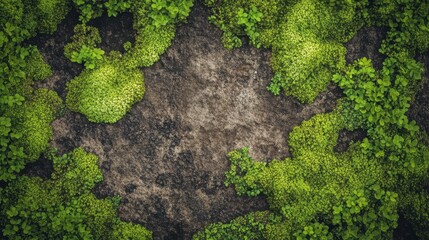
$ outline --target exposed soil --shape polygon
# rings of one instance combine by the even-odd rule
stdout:
[[[353,131],[349,131],[345,129],[344,129],[339,132],[337,143],[338,144],[334,147],[334,151],[339,152],[344,152],[348,149],[352,142],[357,142],[362,140],[366,137],[366,133],[364,130],[360,129]]]
[[[68,14],[63,22],[58,25],[58,29],[53,35],[45,34],[40,34],[35,38],[29,40],[28,44],[36,45],[46,61],[51,67],[53,71],[53,75],[43,82],[37,82],[36,87],[41,87],[55,90],[61,98],[65,99],[66,96],[65,83],[80,73],[83,69],[82,65],[72,62],[64,56],[64,46],[71,41],[71,37],[73,36],[73,30],[75,25],[79,23],[77,13],[72,11]]]
[[[248,146],[255,159],[263,161],[289,156],[288,135],[294,127],[315,114],[331,111],[335,106],[335,102],[341,95],[337,88],[330,86],[327,92],[321,93],[313,104],[303,105],[291,97],[274,97],[265,89],[273,74],[269,65],[270,52],[246,46],[230,51],[224,49],[220,41],[221,31],[207,22],[209,11],[198,3],[192,11],[188,23],[179,27],[172,45],[155,65],[144,69],[146,92],[143,100],[133,106],[132,110],[123,119],[112,125],[90,123],[82,114],[69,112],[53,123],[54,137],[52,144],[62,153],[70,151],[77,146],[99,155],[99,164],[103,171],[104,181],[95,191],[98,196],[119,195],[124,199],[119,211],[121,219],[140,223],[153,231],[155,239],[189,239],[196,232],[208,224],[219,221],[225,222],[252,211],[269,209],[264,197],[257,198],[238,197],[232,188],[227,188],[223,185],[224,173],[229,166],[226,154],[233,149]],[[63,54],[63,47],[70,39],[78,17],[72,12],[56,34],[41,36],[34,40],[45,58],[55,71],[53,76],[37,86],[56,90],[63,99],[66,95],[65,83],[81,72],[82,67],[66,59]],[[126,14],[112,19],[105,16],[91,23],[99,28],[103,41],[101,46],[105,51],[123,50],[122,43],[133,40],[132,17]],[[348,62],[363,56],[375,58],[375,64],[381,66],[382,57],[373,53],[382,36],[376,29],[366,29],[345,46],[349,49]],[[426,105],[428,98],[427,89],[416,109],[425,111],[425,115],[419,115],[420,122],[427,123],[429,112]],[[358,133],[344,133],[340,137],[340,148],[346,148],[349,141],[363,137]],[[373,38],[364,37],[369,33]]]
[[[372,60],[375,69],[381,69],[383,62],[385,58],[378,50],[380,49],[382,41],[386,35],[388,29],[377,27],[365,27],[358,31],[355,37],[345,44],[345,46],[347,49],[346,60],[347,64],[351,64],[356,60],[365,57]]]

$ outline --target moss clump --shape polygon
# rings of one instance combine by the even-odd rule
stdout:
[[[148,239],[152,239],[152,233],[145,228],[139,225],[131,223],[120,221],[115,227],[112,236],[112,238],[116,240],[127,239],[144,240]]]
[[[159,56],[166,51],[166,49],[170,46],[173,39],[175,35],[175,26],[170,24],[170,25],[159,27],[161,28],[155,28],[152,26],[147,26],[142,29],[138,29],[138,33],[134,47],[130,48],[126,54],[124,58],[125,64],[130,67],[146,67],[150,66],[159,60]]]
[[[269,88],[274,94],[278,94],[282,89],[286,95],[291,95],[306,103],[314,101],[315,98],[320,92],[325,90],[331,80],[334,73],[345,67],[345,59],[346,49],[342,46],[341,42],[347,40],[349,35],[353,35],[358,26],[348,28],[348,23],[351,19],[346,21],[336,14],[334,9],[325,4],[316,2],[311,0],[303,0],[293,5],[285,20],[281,22],[278,28],[278,34],[275,39],[271,44],[273,51],[272,67],[276,74],[276,76]]]
[[[37,13],[39,14],[38,18],[39,26],[39,31],[43,33],[54,33],[57,29],[57,25],[64,19],[68,12],[70,8],[69,6],[69,2],[64,0],[39,0],[37,6]]]
[[[320,92],[325,91],[331,80],[334,73],[345,66],[345,58],[346,50],[341,44],[307,40],[298,39],[297,41],[290,39],[282,48],[275,51],[272,60],[272,67],[276,73],[268,89],[272,92],[277,95],[282,89],[286,95],[290,95],[295,97],[302,102],[308,103],[313,101]]]
[[[62,105],[62,101],[56,92],[46,89],[38,89],[21,105],[11,111],[12,119],[15,119],[16,133],[21,136],[17,141],[17,144],[24,147],[29,161],[33,161],[37,159],[42,152],[48,147],[48,143],[52,137],[52,128],[50,125],[55,118],[58,111]]]
[[[273,0],[267,1],[253,0],[249,1],[241,0],[226,0],[224,1],[205,1],[212,9],[213,15],[209,18],[223,31],[222,42],[226,48],[240,47],[242,43],[239,36],[248,36],[251,44],[256,47],[263,47],[272,49],[273,57],[271,62],[275,75],[268,89],[277,96],[281,92],[295,97],[305,103],[312,102],[318,94],[326,89],[334,73],[345,67],[345,58],[346,50],[341,43],[348,41],[365,22],[367,1],[327,1],[303,0],[285,1]]]
[[[96,48],[99,43],[100,45],[101,41],[101,37],[100,37],[98,29],[96,27],[88,26],[84,24],[79,24],[74,27],[74,34],[72,37],[72,42],[68,43],[64,48],[64,54],[67,58],[71,60],[73,52],[78,52],[81,50],[82,46],[86,46],[90,48]]]
[[[32,48],[29,56],[26,68],[26,72],[28,77],[37,81],[38,80],[43,80],[52,75],[52,70],[50,66],[44,60],[37,48]]]
[[[284,159],[283,161],[275,160],[269,163],[253,161],[246,148],[231,152],[228,156],[231,163],[231,169],[226,174],[226,185],[233,185],[239,195],[254,196],[264,194],[270,205],[269,218],[255,222],[234,220],[229,223],[213,225],[196,235],[196,239],[207,239],[227,230],[241,238],[251,233],[257,236],[262,236],[254,239],[307,239],[306,235],[318,239],[360,239],[365,236],[370,236],[374,239],[379,239],[383,236],[390,237],[397,224],[397,193],[386,191],[386,186],[381,185],[383,174],[382,165],[374,159],[369,158],[363,153],[358,144],[352,144],[345,153],[334,153],[334,147],[337,141],[339,132],[345,125],[342,117],[337,111],[326,114],[319,114],[304,122],[288,136],[293,157]],[[317,233],[308,235],[310,229],[319,229]],[[247,231],[233,231],[240,228]]]
[[[103,62],[95,69],[85,69],[82,73],[67,84],[68,93],[66,101],[67,106],[73,111],[79,112],[87,116],[90,121],[100,123],[114,123],[123,117],[133,104],[142,99],[144,92],[145,92],[143,74],[139,69],[135,68],[130,69],[124,67],[119,57],[116,56],[114,61],[107,59]]]
[[[0,203],[2,207],[0,211],[0,227],[2,236],[9,239],[142,239],[152,239],[151,233],[142,226],[124,222],[117,217],[116,212],[120,201],[117,197],[101,199],[97,199],[90,190],[103,179],[101,171],[97,166],[98,156],[85,152],[81,147],[68,154],[57,156],[55,152],[47,152],[47,157],[53,161],[54,171],[51,179],[43,180],[38,177],[21,176],[4,188],[0,188]]]

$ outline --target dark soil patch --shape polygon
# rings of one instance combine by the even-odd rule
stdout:
[[[312,105],[304,105],[290,97],[274,97],[265,89],[272,75],[269,64],[270,52],[246,46],[232,51],[224,49],[220,41],[221,31],[207,22],[208,10],[198,4],[191,13],[188,24],[179,27],[176,38],[170,48],[155,65],[144,70],[147,91],[143,100],[134,106],[129,114],[114,125],[89,123],[81,114],[69,112],[53,123],[54,133],[53,146],[58,147],[62,154],[80,146],[99,155],[105,181],[95,190],[99,196],[120,195],[123,200],[119,213],[123,219],[141,223],[153,231],[155,239],[188,239],[198,230],[210,223],[221,221],[225,222],[251,211],[268,209],[268,205],[263,197],[258,198],[238,197],[232,188],[224,188],[224,174],[229,165],[226,154],[233,149],[248,146],[255,158],[261,161],[268,161],[274,158],[283,158],[290,155],[287,143],[289,133],[304,120],[316,114],[333,110],[339,91],[333,87],[319,96]],[[54,70],[54,76],[38,86],[57,90],[65,98],[65,83],[81,71],[81,67],[63,57],[63,47],[70,39],[75,22],[66,22],[60,26],[59,31],[52,36],[41,37],[35,40],[40,50]],[[128,14],[124,17],[94,21],[94,25],[99,25],[101,35],[105,39],[101,47],[107,51],[114,49],[119,50],[123,43],[132,39],[131,18]]]
[[[411,106],[409,111],[409,115],[411,119],[415,120],[420,127],[429,135],[429,53],[420,56],[416,59],[424,64],[425,70],[422,80],[422,88],[417,94],[414,102]]]
[[[337,144],[334,148],[334,151],[339,152],[345,152],[349,147],[351,143],[356,142],[363,140],[366,136],[366,132],[364,130],[360,129],[353,131],[349,131],[345,129],[344,129],[342,130],[341,130],[338,137]]]
[[[413,230],[413,228],[410,222],[406,220],[403,216],[400,215],[398,221],[398,225],[397,230],[396,228],[393,235],[393,239],[396,240],[416,240],[418,239]]]
[[[135,38],[136,32],[133,28],[132,19],[132,13],[123,13],[118,15],[117,17],[111,18],[108,17],[107,12],[100,17],[93,20],[89,22],[89,25],[93,26],[98,28],[102,41],[99,46],[101,48],[107,53],[113,50],[119,51],[124,53],[124,43],[129,42],[133,43]]]
[[[381,69],[383,62],[385,58],[379,51],[382,41],[385,37],[387,33],[387,29],[378,27],[365,27],[359,30],[355,37],[345,44],[345,46],[347,49],[346,60],[347,64],[351,64],[356,60],[365,57],[372,60],[375,69]]]
[[[38,160],[38,161],[33,163],[27,164],[25,168],[22,172],[22,174],[27,175],[31,177],[40,177],[45,180],[47,180],[51,178],[51,174],[52,174],[54,170],[52,161],[50,159],[46,158],[42,155]]]
[[[64,46],[71,41],[71,37],[73,36],[73,30],[75,25],[79,23],[78,18],[78,13],[72,10],[66,17],[64,21],[58,26],[58,30],[52,35],[44,34],[39,35],[35,38],[29,40],[28,44],[36,45],[47,63],[52,67],[53,75],[43,82],[36,82],[36,88],[46,88],[54,90],[58,93],[59,96],[65,100],[66,94],[66,90],[65,83],[77,75],[83,70],[83,66],[72,62],[64,56]]]

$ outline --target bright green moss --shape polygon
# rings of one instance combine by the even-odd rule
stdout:
[[[82,148],[78,148],[66,156],[53,158],[54,166],[55,173],[51,176],[55,180],[59,179],[58,183],[60,184],[62,189],[67,192],[67,195],[71,196],[75,196],[90,191],[94,187],[96,183],[101,182],[103,179],[101,171],[97,165],[98,158],[96,155],[85,152]]]
[[[90,121],[95,122],[114,123],[123,117],[133,104],[142,99],[145,90],[143,76],[142,72],[136,68],[129,69],[122,65],[118,59],[114,60],[104,60],[97,69],[85,69],[82,73],[67,84],[68,93],[66,101],[67,106],[73,111],[79,112],[85,115]]]
[[[345,67],[345,58],[346,50],[337,39],[341,37],[333,35],[333,28],[342,26],[337,23],[338,20],[329,7],[311,0],[303,0],[293,6],[287,20],[280,24],[277,40],[272,44],[273,52],[272,66],[276,76],[268,89],[277,95],[282,89],[286,95],[291,95],[298,98],[301,102],[312,102],[319,93],[325,90],[331,80],[333,74],[339,70]]]
[[[189,14],[194,1],[190,0],[182,1],[175,1],[171,0],[165,1],[155,1],[150,0],[146,1],[138,1],[133,3],[132,11],[134,18],[134,28],[137,32],[135,43],[133,47],[127,46],[127,52],[124,57],[124,64],[128,67],[132,68],[139,67],[146,67],[150,66],[159,60],[159,56],[165,52],[170,45],[175,35],[175,29],[177,24],[186,20],[186,18]]]
[[[319,114],[313,117],[309,120],[302,122],[302,124],[296,127],[292,131],[289,136],[289,145],[291,149],[293,156],[300,156],[308,152],[322,152],[333,153],[334,147],[337,143],[338,133],[343,127],[343,120],[339,114],[335,113],[336,114],[331,113],[329,114]]]
[[[44,60],[37,48],[33,48],[28,59],[27,65],[26,68],[26,72],[28,77],[35,80],[43,80],[52,75],[52,70],[50,66]]]
[[[146,229],[137,224],[130,223],[121,221],[120,223],[116,224],[112,235],[112,239],[119,240],[126,239],[145,240],[152,239],[152,233]]]
[[[298,239],[309,239],[307,238],[314,239],[318,239],[329,240],[334,239],[333,234],[329,232],[329,228],[327,225],[316,222],[317,223],[312,223],[302,229],[301,229],[294,233],[294,236]]]
[[[52,137],[52,128],[50,124],[56,117],[57,112],[62,105],[62,99],[53,91],[45,89],[37,89],[34,93],[24,104],[14,109],[11,113],[16,122],[14,125],[18,134],[22,136],[17,142],[20,146],[24,147],[29,161],[33,161],[37,159],[41,153],[45,150]]]
[[[335,224],[332,212],[333,207],[343,205],[342,201],[361,189],[370,188],[374,182],[381,182],[383,175],[383,167],[374,159],[368,159],[358,146],[354,144],[344,153],[334,153],[334,146],[336,145],[339,131],[344,128],[343,117],[336,112],[326,114],[319,114],[304,122],[293,130],[289,137],[289,141],[293,158],[287,158],[282,161],[274,160],[268,164],[253,161],[248,153],[248,149],[235,150],[228,155],[231,162],[231,169],[226,174],[226,179],[225,183],[234,185],[238,194],[246,194],[250,196],[265,194],[270,205],[270,210],[276,217],[267,222],[264,232],[264,238],[273,239],[293,239],[293,237],[308,233],[305,229],[309,231],[310,227],[316,227],[312,222],[316,219],[322,219],[326,225]],[[368,230],[368,226],[358,219],[355,223],[350,223],[354,231],[363,234]],[[370,212],[379,207],[378,199],[371,198],[368,194],[367,199],[370,203],[369,208],[361,208],[358,212]],[[342,236],[342,226],[340,223],[337,230],[330,229],[329,233],[319,233],[326,235]],[[387,227],[385,231],[391,233],[395,226],[397,218],[387,222]],[[391,204],[389,208],[390,215],[396,213],[396,204]],[[299,229],[303,229],[300,233]]]
[[[128,50],[124,57],[124,64],[129,67],[146,67],[150,66],[159,60],[159,56],[164,53],[171,43],[175,35],[174,25],[169,25],[156,28],[152,26],[147,26],[142,29],[138,30],[138,32],[134,46]]]
[[[2,207],[0,211],[0,221],[1,237],[12,239],[113,239],[133,239],[151,239],[151,233],[141,226],[123,222],[116,215],[118,201],[112,198],[98,199],[90,192],[94,184],[102,180],[101,170],[97,166],[98,158],[94,155],[86,152],[79,148],[70,153],[59,157],[54,154],[48,154],[54,163],[54,172],[51,179],[46,180],[36,177],[21,176],[0,190],[0,202]]]
[[[263,235],[265,228],[265,224],[268,220],[269,216],[269,212],[253,212],[249,214],[241,217],[239,217],[234,219],[228,223],[223,224],[221,223],[217,223],[211,224],[205,228],[205,230],[199,232],[193,236],[193,240],[199,240],[208,239],[212,240],[221,239],[231,240],[238,239],[264,239]]]
[[[83,209],[85,214],[85,224],[91,229],[91,233],[94,239],[105,239],[106,237],[110,239],[110,235],[112,234],[112,228],[117,225],[118,220],[116,215],[118,206],[115,203],[112,198],[98,199],[95,195],[91,193],[90,189],[83,192],[86,192],[77,198],[79,208]],[[101,172],[95,163],[92,168],[97,168],[101,176]],[[83,177],[82,172],[77,175]],[[147,231],[144,227],[138,226],[142,229]],[[92,178],[91,185],[93,180],[96,180]],[[96,181],[99,182],[100,178]],[[85,178],[85,180],[89,178]],[[121,221],[118,222],[122,223]]]
[[[345,58],[346,50],[342,44],[352,38],[360,27],[364,25],[367,14],[365,8],[369,3],[365,1],[319,1],[311,0],[289,1],[255,1],[239,1],[209,2],[213,9],[213,15],[210,19],[223,31],[222,42],[226,48],[241,47],[241,41],[238,36],[248,35],[252,46],[271,48],[273,52],[272,65],[275,75],[268,89],[277,96],[281,92],[295,97],[305,103],[312,102],[319,93],[325,90],[332,78],[333,74],[345,67]],[[262,16],[256,21],[251,21],[254,9]],[[243,11],[250,20],[243,24],[242,16]]]
[[[298,35],[302,38],[306,40],[311,40],[316,39],[325,40],[329,39],[333,31],[329,31],[334,28],[332,25],[336,21],[335,17],[332,13],[330,8],[325,5],[313,0],[301,0],[292,7],[287,17],[287,21],[281,23],[286,24],[286,28],[280,30],[280,34],[282,34],[278,39],[281,41],[286,41],[292,34]],[[278,42],[273,45],[283,45],[283,42]]]
[[[274,50],[274,54],[272,60],[272,66],[276,75],[268,89],[271,90],[277,88],[283,90],[286,95],[291,95],[306,103],[314,101],[318,94],[326,89],[330,82],[334,73],[345,66],[345,57],[346,50],[341,44],[331,43],[325,43],[317,41],[302,41],[292,42],[294,37],[291,36],[290,40],[286,43],[284,48]]]

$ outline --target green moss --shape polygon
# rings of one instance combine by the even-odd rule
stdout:
[[[283,89],[286,95],[291,95],[297,98],[302,102],[308,103],[313,101],[319,93],[325,90],[329,84],[334,73],[345,66],[345,58],[346,49],[340,44],[330,43],[326,43],[315,41],[304,41],[292,42],[292,39],[286,43],[282,49],[274,50],[274,54],[272,60],[272,67],[276,73],[276,77],[267,89],[278,88]]]
[[[67,106],[73,111],[79,112],[85,115],[90,121],[95,122],[114,123],[123,117],[133,104],[142,99],[145,90],[144,85],[143,74],[139,69],[135,68],[130,69],[123,66],[118,57],[114,60],[104,60],[97,69],[85,69],[82,73],[67,84],[68,93],[66,101]]]
[[[150,66],[159,60],[159,56],[165,52],[170,45],[175,35],[175,29],[174,25],[169,25],[156,28],[150,25],[138,30],[135,45],[125,54],[124,59],[125,65],[129,67],[146,67]]]
[[[331,9],[323,5],[310,0],[308,1],[301,1],[293,6],[287,20],[278,27],[279,31],[279,35],[273,45],[273,53],[272,66],[277,76],[268,89],[275,88],[283,89],[286,95],[291,95],[298,98],[301,102],[312,102],[318,94],[326,89],[334,73],[345,67],[345,58],[346,50],[336,38],[340,37],[334,36],[332,31],[333,27],[338,25],[337,20]]]
[[[372,18],[374,25],[383,26],[390,28],[385,39],[384,39],[381,50],[382,53],[389,56],[396,56],[399,54],[404,54],[408,57],[413,57],[416,53],[420,53],[429,50],[429,4],[425,1],[418,0],[414,1],[405,0],[395,1],[382,0],[380,1],[376,1],[372,10],[373,11]]]
[[[74,34],[71,39],[73,40],[70,43],[66,44],[64,48],[64,54],[67,58],[71,60],[72,58],[73,52],[80,52],[82,47],[82,46],[86,46],[90,48],[96,48],[99,43],[100,45],[101,41],[101,37],[100,37],[98,29],[96,27],[88,26],[84,24],[79,24],[74,27]]]
[[[112,235],[112,239],[119,240],[127,239],[144,240],[152,239],[152,233],[139,225],[131,223],[125,222],[120,222],[120,223],[116,225]]]
[[[419,128],[414,121],[410,120],[406,114],[416,87],[420,83],[423,67],[414,60],[406,58],[402,59],[388,58],[384,61],[382,70],[378,72],[373,69],[371,61],[364,58],[357,61],[343,74],[335,75],[334,79],[344,91],[347,97],[343,110],[348,117],[359,116],[358,120],[364,120],[360,123],[367,131],[368,137],[362,142],[361,146],[369,158],[375,158],[384,163],[386,171],[390,173],[394,181],[399,176],[406,179],[414,175],[425,176],[429,165],[429,160],[424,157],[424,148],[419,140]],[[349,125],[355,125],[358,121],[348,118]]]
[[[4,0],[0,2],[0,10],[2,13],[0,16],[0,23],[4,23],[8,22],[15,23],[20,23],[22,20],[24,13],[24,5],[22,1],[23,0]]]
[[[268,222],[269,212],[254,212],[247,215],[240,217],[234,219],[228,223],[223,224],[221,223],[217,223],[211,224],[205,228],[205,230],[199,232],[193,236],[193,240],[201,240],[206,239],[210,240],[221,239],[229,240],[240,239],[264,239],[265,222]]]
[[[344,122],[341,116],[337,113],[332,113],[328,114],[320,114],[316,115],[310,119],[305,121],[299,126],[295,127],[289,136],[289,145],[291,149],[291,153],[295,156],[300,156],[308,152],[316,152],[333,153],[334,147],[337,143],[338,135],[339,131],[344,127]]]
[[[136,39],[134,45],[127,44],[127,51],[124,57],[124,64],[130,68],[141,67],[146,67],[150,66],[159,60],[159,56],[164,53],[171,44],[172,41],[175,36],[175,27],[181,22],[185,21],[187,16],[188,16],[194,1],[190,0],[182,1],[174,1],[170,0],[166,1],[161,1],[150,0],[146,1],[142,1],[134,2],[131,12],[133,13],[134,19],[134,28],[137,32]]]
[[[66,190],[67,195],[73,197],[89,191],[94,187],[96,183],[101,182],[103,179],[101,171],[97,166],[98,158],[96,155],[85,152],[82,148],[78,148],[66,156],[53,158],[54,168],[54,172],[52,176],[52,180],[58,180],[58,184],[60,184],[62,189]]]
[[[35,35],[39,23],[37,19],[39,15],[36,1],[23,1],[5,0],[0,2],[0,66],[0,124],[1,128],[0,139],[1,144],[0,151],[0,180],[8,181],[14,179],[27,163],[36,159],[40,153],[45,147],[51,135],[49,125],[52,120],[49,111],[56,107],[50,105],[51,96],[46,100],[39,98],[40,92],[33,93],[33,80],[44,78],[50,74],[49,66],[45,64],[36,48],[32,46],[23,46],[22,42]],[[23,104],[24,98],[28,101]]]
[[[93,194],[86,190],[85,193],[77,198],[79,208],[83,209],[85,216],[85,223],[91,230],[91,234],[93,237],[93,239],[104,239],[109,238],[112,233],[112,228],[116,226],[118,221],[116,214],[117,212],[117,207],[111,198],[99,199]],[[92,168],[97,168],[101,176],[101,172],[95,163]],[[139,228],[147,231],[144,227],[139,226]],[[78,176],[85,176],[78,172]],[[98,178],[97,182],[100,180]],[[121,221],[118,222],[122,223]]]
[[[37,48],[33,48],[28,59],[26,70],[27,76],[35,80],[43,80],[52,75],[52,70],[50,66],[44,60]]]
[[[344,126],[343,117],[337,112],[326,114],[319,114],[304,122],[293,130],[289,137],[289,142],[293,158],[287,158],[282,161],[274,160],[268,164],[253,161],[246,149],[234,151],[228,155],[231,162],[230,171],[226,173],[226,179],[225,183],[234,185],[238,194],[246,194],[250,196],[265,194],[270,205],[270,211],[279,219],[267,221],[263,236],[270,239],[292,239],[294,235],[304,234],[304,230],[309,229],[313,221],[320,219],[328,226],[334,223],[332,210],[334,206],[342,205],[342,201],[350,196],[360,189],[366,189],[371,186],[373,182],[380,182],[383,177],[383,167],[374,159],[368,159],[358,146],[354,143],[345,153],[338,153],[334,152],[339,132]],[[360,234],[364,234],[367,228],[359,219],[352,227]],[[371,198],[370,208],[361,211],[370,211],[379,207],[378,199]],[[396,222],[393,218],[393,223],[389,222],[388,230],[390,234]],[[341,237],[341,233],[330,230],[331,234]],[[396,212],[396,205],[388,205],[393,206],[392,211]],[[296,231],[303,228],[302,232]]]
[[[37,5],[38,23],[38,28],[41,33],[53,33],[57,30],[57,26],[65,17],[70,9],[69,5],[71,1],[67,0],[39,0]]]
[[[13,239],[111,239],[146,239],[151,239],[151,232],[140,226],[123,222],[116,215],[118,205],[117,200],[112,198],[102,199],[97,199],[91,190],[95,183],[102,180],[101,170],[97,166],[98,158],[94,155],[86,152],[79,148],[70,153],[60,157],[55,154],[47,154],[54,163],[54,172],[51,179],[45,180],[35,177],[22,176],[5,187],[0,189],[0,202],[2,207],[0,211],[0,224],[1,234],[4,238]]]
[[[398,195],[397,193],[384,190],[377,184],[371,184],[362,189],[355,190],[349,195],[343,198],[343,202],[338,205],[333,207],[333,223],[335,226],[334,230],[335,234],[343,239],[392,239],[393,235],[393,229],[397,228],[398,222],[397,203]]]
[[[403,214],[404,214],[405,218],[411,222],[414,230],[419,239],[428,239],[429,237],[429,193],[421,187],[418,191],[408,191],[401,200],[401,204],[404,206],[402,210]]]
[[[251,45],[257,47],[261,46],[272,49],[273,57],[271,62],[275,75],[268,89],[276,95],[282,92],[297,98],[302,102],[307,103],[312,102],[319,93],[325,90],[332,78],[333,74],[345,67],[345,59],[346,49],[341,44],[351,39],[364,24],[368,14],[366,8],[369,1],[320,1],[310,0],[288,1],[278,1],[274,0],[268,1],[254,0],[250,1],[214,1],[209,3],[213,10],[213,15],[209,18],[223,31],[222,42],[226,48],[241,47],[241,41],[238,36],[248,35]],[[258,21],[248,21],[244,25],[240,13],[244,12],[248,18],[255,9],[262,15]]]
[[[62,101],[54,91],[43,89],[37,89],[34,93],[24,104],[14,109],[11,114],[13,119],[17,122],[14,123],[16,133],[22,136],[21,138],[17,140],[17,144],[25,148],[25,152],[29,161],[33,161],[37,159],[41,153],[45,150],[52,137],[52,127],[50,126],[51,122],[55,119],[57,111],[59,110],[62,105]]]

